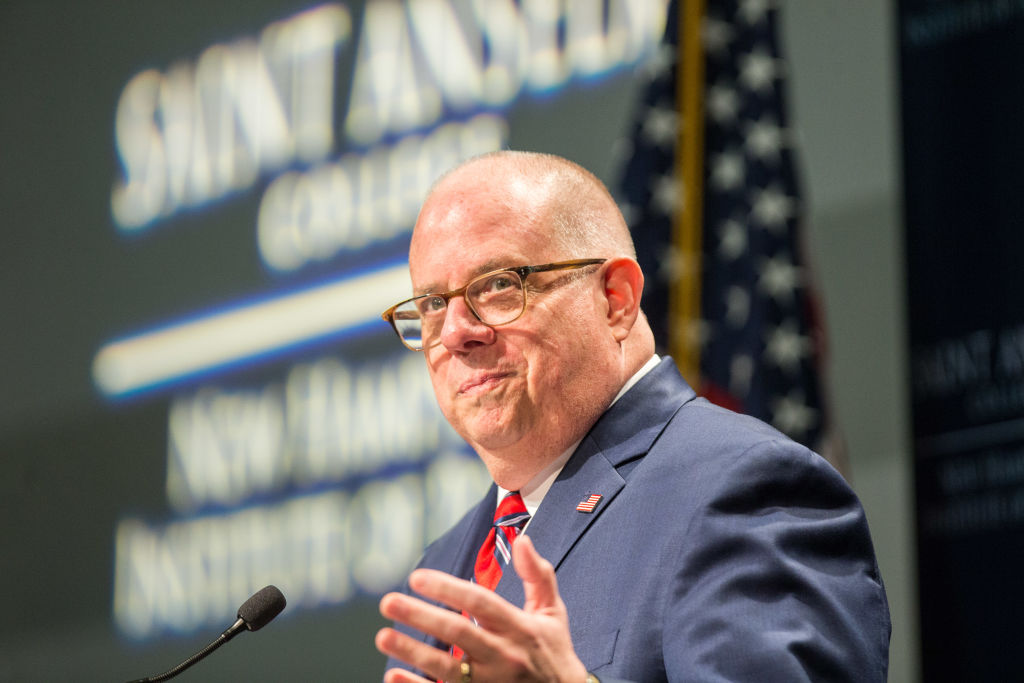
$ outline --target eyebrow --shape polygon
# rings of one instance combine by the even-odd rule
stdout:
[[[494,271],[501,270],[516,266],[502,265],[508,262],[506,259],[493,259],[482,264],[472,271],[469,277],[461,286],[466,284],[470,281],[479,276]],[[430,294],[435,294],[451,290],[444,289],[443,286],[437,283],[430,283],[427,287],[414,289],[414,296],[422,296]]]

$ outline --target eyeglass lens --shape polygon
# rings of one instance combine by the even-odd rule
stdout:
[[[481,321],[489,325],[500,325],[516,319],[524,310],[525,300],[522,280],[516,272],[503,271],[484,276],[471,282],[467,287],[464,295],[468,304]],[[414,299],[398,307],[394,313],[395,326],[404,341],[415,349],[431,344],[439,338],[444,324],[447,307],[447,302],[443,296],[429,295]]]

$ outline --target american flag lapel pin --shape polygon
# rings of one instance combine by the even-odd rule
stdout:
[[[602,494],[590,494],[575,507],[578,512],[588,513],[592,513],[602,498]]]

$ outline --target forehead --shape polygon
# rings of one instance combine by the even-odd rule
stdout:
[[[410,269],[414,291],[418,294],[452,289],[460,286],[476,275],[500,268],[521,265],[531,265],[552,260],[553,248],[547,222],[535,203],[507,182],[480,182],[484,174],[467,177],[450,178],[432,194],[423,207],[416,225],[410,249]]]

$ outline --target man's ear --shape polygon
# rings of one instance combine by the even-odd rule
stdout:
[[[604,291],[608,306],[607,314],[609,326],[616,341],[621,342],[628,336],[640,312],[640,302],[643,289],[644,277],[639,264],[633,259],[621,257],[609,260],[605,265]]]

